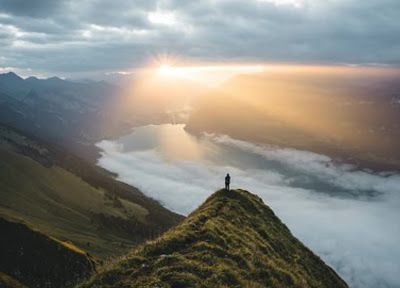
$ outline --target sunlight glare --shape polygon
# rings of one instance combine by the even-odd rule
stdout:
[[[171,65],[165,64],[164,64],[160,66],[158,70],[158,73],[163,76],[172,76],[174,73],[174,69]]]
[[[242,74],[254,74],[263,72],[266,68],[262,65],[214,65],[192,66],[173,66],[169,64],[163,64],[158,67],[157,72],[158,75],[164,78],[184,78],[189,79],[193,81],[202,82],[206,83],[211,84],[223,81],[235,75]]]

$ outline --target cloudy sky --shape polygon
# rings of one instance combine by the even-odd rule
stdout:
[[[140,0],[136,1],[114,0],[59,0],[0,0],[0,72],[11,69],[27,74],[59,75],[63,76],[86,75],[130,70],[143,65],[166,54],[187,61],[228,62],[263,62],[340,63],[386,65],[400,65],[400,1],[396,0],[211,0],[196,1],[176,0]]]

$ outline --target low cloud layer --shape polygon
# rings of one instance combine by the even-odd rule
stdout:
[[[398,0],[339,0],[329,1],[307,0],[230,0],[216,1],[212,0],[198,1],[165,0],[131,1],[113,0],[58,1],[40,0],[29,1],[17,0],[0,0],[0,66],[40,73],[70,76],[129,70],[142,65],[162,54],[173,55],[183,59],[220,62],[231,61],[279,61],[400,65],[400,24],[398,20],[400,5]]]
[[[260,146],[226,137],[208,135],[201,140],[192,137],[191,141],[195,141],[205,149],[200,159],[172,160],[166,157],[162,139],[155,139],[161,135],[168,137],[169,133],[159,133],[158,127],[148,130],[144,129],[140,134],[136,132],[118,141],[103,141],[97,145],[105,151],[98,164],[119,174],[118,179],[138,187],[146,194],[160,201],[169,208],[180,213],[187,214],[198,206],[214,191],[222,186],[225,173],[231,172],[234,187],[244,188],[258,194],[290,228],[294,234],[332,266],[353,287],[399,287],[400,255],[398,244],[400,237],[400,210],[400,175],[391,173],[376,174],[366,171],[356,170],[349,165],[335,165],[329,157],[309,152]],[[173,134],[176,138],[184,132],[180,126],[178,133]]]

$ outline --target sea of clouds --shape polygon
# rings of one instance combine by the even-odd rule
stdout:
[[[103,167],[118,174],[118,179],[139,188],[147,195],[158,200],[169,209],[186,215],[196,208],[212,193],[223,186],[223,179],[227,171],[232,175],[232,188],[243,188],[259,195],[289,227],[295,236],[301,240],[330,265],[353,287],[400,287],[400,250],[399,246],[400,234],[400,175],[393,173],[376,173],[357,169],[350,165],[336,163],[327,156],[305,151],[257,145],[233,139],[227,136],[205,135],[202,140],[216,148],[201,160],[187,160],[167,161],[156,145],[135,145],[136,149],[124,150],[124,141],[103,141],[97,144],[103,151],[98,164]],[[128,143],[135,143],[135,133]]]

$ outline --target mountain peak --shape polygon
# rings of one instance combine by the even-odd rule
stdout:
[[[27,81],[38,81],[39,79],[38,78],[34,76],[31,76],[25,79]]]
[[[64,81],[64,80],[56,76],[52,76],[54,77],[50,77],[45,80],[56,81]]]
[[[219,190],[212,195],[180,224],[154,241],[149,242],[122,259],[112,267],[94,277],[85,287],[241,287],[347,287],[347,285],[335,272],[291,234],[289,230],[260,198],[244,190]]]
[[[11,71],[6,73],[0,74],[0,77],[1,75],[4,79],[5,78],[9,80],[23,80],[23,78],[22,78],[15,73]]]

